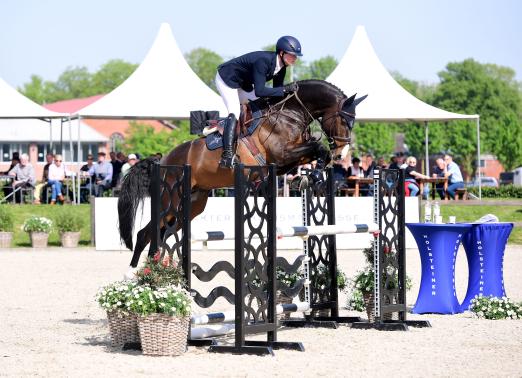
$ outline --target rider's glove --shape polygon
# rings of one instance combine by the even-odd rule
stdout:
[[[297,83],[293,82],[286,85],[284,85],[283,90],[285,94],[289,94],[297,91],[298,90],[298,86]]]

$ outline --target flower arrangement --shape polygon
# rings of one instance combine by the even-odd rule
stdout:
[[[50,233],[52,226],[52,222],[49,218],[34,216],[32,216],[26,220],[22,226],[22,230],[29,233],[33,232]]]
[[[138,286],[132,289],[131,297],[128,302],[130,311],[138,315],[143,316],[154,314],[165,314],[171,316],[175,316],[184,317],[190,315],[191,311],[191,301],[189,293],[180,286],[173,286],[153,288],[148,286]]]
[[[99,290],[96,296],[96,300],[102,308],[108,312],[115,311],[121,314],[127,314],[131,312],[131,308],[130,307],[133,301],[133,295],[134,291],[138,286],[136,281],[118,281],[103,287]]]
[[[136,274],[138,286],[149,286],[153,288],[172,286],[183,286],[185,282],[182,268],[181,267],[176,260],[167,255],[162,260],[159,250],[152,258],[148,257],[143,266]]]
[[[471,300],[470,310],[479,318],[492,319],[490,320],[505,319],[522,319],[522,303],[515,303],[506,297],[499,298],[492,296],[485,296],[479,295]]]

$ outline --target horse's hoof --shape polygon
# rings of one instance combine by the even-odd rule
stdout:
[[[138,268],[130,268],[124,275],[124,280],[132,280],[136,278],[136,274],[138,270]]]

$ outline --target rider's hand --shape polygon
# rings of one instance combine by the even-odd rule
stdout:
[[[283,90],[285,94],[287,94],[295,92],[298,90],[298,86],[297,83],[293,82],[286,85],[284,85]]]

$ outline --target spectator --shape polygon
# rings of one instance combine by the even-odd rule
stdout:
[[[360,165],[360,159],[356,157],[352,157],[352,164],[349,168],[348,166],[347,175],[349,177],[364,177],[364,171]]]
[[[15,192],[19,188],[34,188],[36,183],[35,173],[33,166],[29,162],[29,156],[24,153],[20,157],[20,162],[14,166],[10,171],[9,169],[8,175],[15,177],[12,187]],[[19,196],[19,197],[21,201],[21,196]]]
[[[163,156],[164,155],[160,152],[157,152],[155,155],[158,160],[161,160]]]
[[[445,177],[448,177],[448,184],[447,193],[449,194],[450,198],[455,199],[455,193],[457,189],[464,187],[463,177],[459,167],[453,160],[452,156],[447,153],[444,157],[444,161],[446,165],[446,170]]]
[[[52,164],[54,159],[54,155],[51,153],[47,153],[46,156],[46,162],[47,162],[43,169],[42,181],[38,184],[35,186],[34,195],[34,204],[40,204],[41,202],[41,198],[42,190],[47,186],[49,169],[50,165]],[[47,193],[45,193],[45,195],[44,199],[47,200]]]
[[[347,170],[344,167],[341,159],[334,161],[333,166],[333,177],[335,185],[336,190],[340,189],[348,187],[347,186],[346,177],[347,179],[348,174]]]
[[[393,158],[393,160],[391,164],[389,165],[389,169],[400,169],[401,167],[404,163],[404,153],[402,152],[397,152]]]
[[[7,171],[2,172],[2,174],[7,175],[20,161],[19,153],[17,152],[13,152],[12,158],[10,166],[7,170]]]
[[[429,177],[420,173],[416,171],[416,167],[417,163],[416,158],[411,156],[406,159],[405,176],[405,185],[406,183],[410,193],[409,195],[413,197],[417,195],[419,191],[419,187],[417,183],[416,179],[425,178],[429,178]]]
[[[114,160],[110,161],[113,167],[113,173],[111,185],[113,188],[117,186],[119,181],[121,171],[125,161],[125,155],[121,152],[117,152]]]
[[[128,155],[127,162],[122,166],[121,171],[121,180],[123,180],[123,179],[129,171],[131,167],[135,165],[137,162],[137,156],[133,153]]]
[[[373,154],[372,156],[369,152],[365,157],[366,158],[365,165],[366,163],[366,168],[364,171],[364,177],[368,177],[373,178],[373,171],[376,169],[377,165],[374,161]]]
[[[434,178],[441,177],[445,177],[447,171],[446,169],[446,165],[443,159],[444,158],[437,158],[436,161],[436,165],[433,169],[432,176]],[[444,183],[437,183],[436,186],[436,190],[442,200],[445,198],[445,194]]]
[[[93,165],[94,161],[93,155],[92,154],[88,154],[87,157],[87,163],[82,166],[80,170],[82,172],[84,172],[84,175],[88,175],[88,173],[90,169]]]
[[[111,163],[105,160],[106,156],[105,152],[98,152],[98,162],[93,165],[88,171],[89,175],[93,176],[94,185],[94,195],[97,197],[102,197],[105,190],[110,189],[111,187],[113,172],[113,168]]]
[[[386,169],[388,168],[388,164],[387,164],[385,159],[382,155],[380,158],[379,156],[377,163],[377,167],[380,169]]]
[[[56,205],[57,200],[63,203],[64,199],[62,192],[62,188],[64,179],[66,174],[65,167],[62,163],[62,155],[57,154],[54,159],[54,163],[50,165],[49,170],[48,181],[48,185],[52,188],[51,201],[50,205]]]

